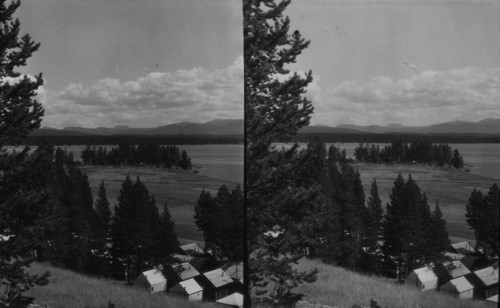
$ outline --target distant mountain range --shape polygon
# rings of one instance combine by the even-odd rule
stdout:
[[[177,135],[181,134],[188,135],[243,135],[243,119],[228,119],[224,120],[220,119],[216,119],[205,123],[183,122],[151,128],[132,128],[127,126],[121,125],[110,128],[104,127],[91,128],[73,127],[67,127],[61,130],[50,128],[42,128],[33,132],[33,135],[43,136],[66,135],[146,135],[150,136],[157,135]]]
[[[491,118],[475,122],[457,121],[441,123],[427,126],[405,126],[398,124],[391,124],[384,126],[375,125],[365,126],[352,125],[348,124],[339,125],[335,127],[323,125],[318,125],[305,127],[299,132],[304,133],[351,133],[355,134],[364,133],[401,133],[424,134],[500,134],[500,119]]]
[[[244,130],[242,119],[217,119],[205,123],[183,122],[151,128],[133,128],[121,125],[110,128],[102,127],[93,128],[71,127],[67,127],[63,129],[42,128],[33,132],[32,135],[36,136],[77,135],[146,135],[150,136],[157,135],[242,135]],[[388,133],[434,134],[500,134],[500,119],[490,118],[476,122],[458,121],[441,123],[427,126],[405,126],[398,124],[391,124],[384,126],[375,125],[363,126],[344,124],[335,127],[324,125],[317,125],[305,127],[300,130],[300,133],[320,134],[352,134],[375,133],[381,134]]]

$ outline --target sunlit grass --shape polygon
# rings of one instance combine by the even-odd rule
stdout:
[[[36,298],[35,303],[46,305],[51,308],[82,307],[108,307],[108,302],[116,303],[116,307],[124,308],[127,307],[133,308],[174,307],[184,308],[193,307],[212,307],[213,303],[203,303],[199,302],[191,303],[186,300],[170,297],[163,293],[150,294],[141,289],[137,289],[133,287],[127,286],[122,282],[105,279],[100,279],[77,274],[73,272],[41,264],[34,263],[31,268],[31,272],[38,273],[49,271],[51,274],[48,285],[41,287],[35,287],[28,292],[28,295]]]
[[[351,307],[355,304],[368,307],[372,298],[382,307],[402,307],[406,308],[415,307],[443,308],[448,307],[461,308],[490,307],[484,301],[472,300],[461,300],[433,291],[422,292],[409,286],[402,285],[391,279],[382,277],[362,275],[337,267],[310,260],[302,259],[297,266],[302,270],[306,270],[318,268],[319,272],[317,281],[311,284],[305,283],[296,288],[294,292],[305,294],[305,300],[309,302],[340,307]]]

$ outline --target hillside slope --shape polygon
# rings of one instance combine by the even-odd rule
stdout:
[[[37,273],[48,271],[51,273],[48,285],[31,289],[26,295],[36,297],[35,304],[46,305],[51,308],[63,307],[108,307],[108,301],[115,303],[117,307],[123,308],[128,307],[133,308],[142,307],[146,308],[163,307],[177,307],[181,308],[196,307],[213,307],[213,303],[191,303],[185,300],[170,297],[162,293],[150,294],[140,289],[126,286],[121,282],[84,276],[70,271],[57,268],[42,264],[33,263],[30,272]]]
[[[352,307],[354,303],[363,306],[369,306],[370,300],[373,299],[382,307],[405,307],[403,308],[418,307],[423,308],[428,307],[443,308],[447,307],[462,308],[491,307],[486,302],[474,300],[459,300],[433,291],[421,292],[409,286],[398,284],[393,280],[386,278],[374,276],[367,276],[356,273],[337,267],[310,260],[302,259],[297,266],[300,270],[309,270],[314,268],[318,268],[319,272],[317,281],[310,284],[306,283],[293,290],[295,292],[305,294],[305,301],[326,305],[340,307]]]

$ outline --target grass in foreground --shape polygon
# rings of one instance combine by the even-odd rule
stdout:
[[[329,305],[339,307],[352,307],[353,303],[363,306],[369,306],[370,300],[373,299],[382,307],[427,308],[442,308],[446,307],[463,308],[469,308],[490,307],[487,302],[476,300],[461,300],[433,291],[422,292],[409,286],[399,284],[394,280],[382,277],[361,275],[341,268],[306,259],[302,259],[297,266],[300,270],[310,270],[318,267],[319,272],[317,281],[310,284],[306,283],[293,290],[295,292],[305,294],[304,300],[318,304]]]
[[[196,307],[213,307],[213,303],[205,303],[197,302],[191,303],[186,300],[177,298],[171,297],[163,293],[150,294],[141,289],[126,286],[121,282],[111,280],[95,278],[82,275],[66,270],[53,267],[43,264],[33,263],[31,267],[30,271],[34,273],[39,273],[49,271],[51,274],[48,285],[31,289],[26,295],[36,297],[35,303],[53,308],[62,307],[108,307],[108,301],[115,303],[117,308],[123,308],[128,307],[133,308],[142,307],[146,308],[161,307],[177,307],[181,308]]]

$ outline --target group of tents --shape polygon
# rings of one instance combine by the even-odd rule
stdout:
[[[160,268],[151,269],[143,272],[135,279],[133,285],[144,289],[151,293],[165,292],[170,296],[174,296],[184,298],[189,301],[197,301],[201,300],[214,302],[222,307],[243,307],[243,266],[242,262],[227,262],[214,268],[213,264],[208,264],[206,253],[195,243],[180,246],[179,252],[173,257],[181,262],[173,265],[170,271],[165,271]],[[172,273],[165,276],[165,272]]]
[[[481,253],[477,251],[467,242],[459,242],[461,243],[452,244],[448,252],[444,253],[453,260],[444,265],[449,269],[446,276],[450,279],[443,279],[442,273],[437,272],[429,266],[422,267],[414,270],[406,277],[405,283],[416,287],[423,291],[434,290],[457,297],[461,299],[476,299],[485,300],[496,305],[498,302],[498,281],[499,277],[498,264],[498,259],[488,263],[481,260]]]

